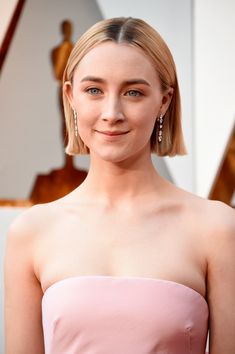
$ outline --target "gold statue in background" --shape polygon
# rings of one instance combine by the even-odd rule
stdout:
[[[67,145],[66,134],[66,129],[63,109],[62,92],[62,83],[63,73],[67,63],[68,58],[73,48],[73,44],[71,39],[72,33],[72,24],[69,20],[64,20],[61,25],[61,31],[63,36],[63,40],[61,44],[53,49],[51,53],[52,67],[54,72],[54,76],[58,83],[58,94],[59,104],[61,115],[61,124],[62,130],[63,148]],[[66,164],[73,162],[73,157],[66,155]]]
[[[73,48],[73,44],[71,40],[72,32],[72,25],[70,21],[66,20],[62,22],[61,27],[62,33],[64,37],[63,42],[57,47],[52,50],[52,54],[51,55],[55,78],[61,83],[62,81],[63,73],[69,56]]]
[[[54,170],[49,173],[49,175],[38,175],[37,177],[31,193],[30,200],[34,203],[40,203],[49,202],[64,196],[74,189],[86,178],[87,172],[82,170],[75,169],[73,163],[73,156],[65,155],[64,148],[67,144],[66,130],[62,99],[62,79],[64,70],[69,56],[73,48],[73,44],[71,39],[72,35],[72,22],[66,20],[62,22],[61,27],[63,39],[61,44],[53,49],[51,53],[51,59],[55,78],[58,82],[59,85],[58,90],[58,100],[61,116],[63,151],[65,159],[65,165],[60,169]]]

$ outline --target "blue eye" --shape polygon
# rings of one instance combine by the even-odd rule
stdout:
[[[134,97],[137,97],[142,95],[142,93],[136,90],[129,90],[127,93],[127,95]]]
[[[90,88],[86,90],[89,94],[93,95],[97,95],[101,93],[101,90],[97,88],[93,87],[95,88]]]

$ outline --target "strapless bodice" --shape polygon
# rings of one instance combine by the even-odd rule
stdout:
[[[205,350],[208,328],[208,318],[209,312],[207,303],[203,296],[191,288],[173,281],[152,278],[104,276],[80,276],[67,278],[59,281],[52,285],[45,291],[42,301],[42,313],[45,348],[45,354],[204,354]]]

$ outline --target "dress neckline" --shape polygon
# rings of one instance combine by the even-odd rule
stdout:
[[[87,280],[98,279],[105,280],[120,281],[132,281],[151,282],[161,283],[160,282],[170,285],[171,284],[182,288],[186,290],[190,293],[200,298],[205,305],[206,303],[206,305],[208,309],[208,304],[205,298],[196,290],[188,286],[178,282],[171,280],[164,279],[151,277],[129,276],[121,276],[101,275],[81,275],[77,276],[70,276],[63,279],[61,279],[48,286],[43,295],[42,298],[43,299],[49,291],[60,284],[61,284],[68,281],[77,281],[87,279]]]

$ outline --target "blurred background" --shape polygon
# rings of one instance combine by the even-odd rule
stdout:
[[[217,199],[235,207],[235,133],[234,129],[235,107],[235,25],[234,17],[235,9],[235,0],[121,0],[117,1],[103,0],[6,0],[0,0],[0,200],[0,226],[1,240],[0,255],[2,260],[6,232],[10,222],[26,207],[38,202],[44,202],[58,198],[53,187],[65,194],[84,179],[89,165],[89,156],[78,156],[72,160],[64,155],[63,118],[61,110],[60,93],[61,70],[73,44],[83,32],[96,22],[104,18],[123,16],[139,17],[145,20],[161,34],[171,49],[176,63],[182,99],[183,126],[188,155],[183,157],[167,158],[153,157],[154,164],[161,174],[180,187],[206,198]]]
[[[183,188],[204,197],[209,197],[223,200],[229,204],[233,205],[234,175],[234,143],[235,91],[234,87],[235,79],[235,24],[234,20],[235,4],[234,0],[190,0],[134,0],[116,1],[100,0],[52,0],[48,1],[24,0],[0,0],[0,121],[0,201],[2,205],[14,201],[20,203],[29,199],[32,194],[38,175],[48,175],[52,171],[62,168],[65,163],[61,131],[62,121],[61,109],[58,98],[59,80],[52,58],[52,51],[67,41],[73,44],[83,32],[96,22],[104,18],[119,16],[141,17],[158,30],[168,44],[173,54],[177,66],[182,98],[183,118],[183,125],[188,154],[184,157],[153,159],[156,166],[164,176]],[[78,156],[74,161],[75,168],[87,170],[89,163],[88,157]],[[62,29],[62,23],[67,20],[71,27]],[[65,50],[64,57],[70,52]]]

